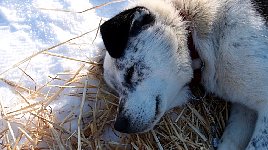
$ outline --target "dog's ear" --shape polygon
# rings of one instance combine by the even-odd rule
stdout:
[[[104,23],[100,26],[100,32],[102,36],[103,41],[106,48],[111,57],[115,58],[119,58],[120,57],[124,54],[124,50],[126,47],[128,42],[128,38],[131,36],[135,36],[136,35],[142,30],[146,27],[154,22],[155,18],[149,11],[149,10],[144,7],[134,7],[136,8],[129,9],[122,12],[117,15]]]

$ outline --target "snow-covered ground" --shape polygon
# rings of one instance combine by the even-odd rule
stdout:
[[[81,66],[81,62],[64,59],[43,53],[22,62],[21,61],[47,48],[92,30],[94,31],[81,38],[69,42],[54,49],[48,50],[47,52],[59,55],[87,61],[91,58],[99,55],[103,47],[101,39],[99,36],[95,39],[96,31],[101,19],[106,19],[122,10],[128,2],[118,2],[95,10],[95,9],[81,13],[75,13],[92,7],[98,5],[111,1],[112,0],[1,0],[0,3],[0,79],[0,101],[1,105],[0,109],[2,113],[0,117],[0,133],[8,128],[7,120],[2,118],[5,114],[26,106],[28,104],[21,102],[21,96],[19,96],[18,91],[14,91],[14,87],[7,83],[14,83],[32,91],[40,88],[59,73],[76,71]],[[81,101],[74,97],[69,97],[62,94],[53,103],[49,104],[49,108],[56,114],[59,120],[65,115],[68,114],[71,109],[76,108],[78,113]],[[28,103],[35,103],[39,99],[32,99]],[[48,88],[41,91],[48,94]],[[12,128],[16,131],[16,125],[12,124]],[[72,126],[73,130],[77,129],[77,126]],[[72,92],[72,88],[70,90],[65,93]],[[68,10],[69,12],[58,10]],[[66,113],[62,113],[65,109]],[[90,108],[83,108],[87,110]]]

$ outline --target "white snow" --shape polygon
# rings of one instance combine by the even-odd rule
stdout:
[[[64,45],[48,51],[56,54],[70,57],[82,60],[86,60],[100,55],[103,46],[101,38],[98,36],[94,42],[92,42],[95,38],[97,28],[100,22],[101,18],[106,19],[121,11],[128,2],[115,3],[96,10],[92,10],[82,13],[75,13],[92,7],[98,5],[111,1],[112,0],[34,0],[0,0],[0,78],[9,80],[32,90],[37,89],[52,79],[48,76],[56,77],[56,74],[62,72],[75,71],[81,66],[81,62],[72,61],[65,59],[61,59],[44,54],[40,54],[33,58],[13,68],[12,66],[24,59],[41,50],[52,46],[92,30],[94,31],[78,40],[72,41]],[[0,101],[4,112],[7,113],[27,105],[18,96],[14,89],[4,82],[0,80]],[[61,120],[75,107],[75,113],[78,113],[81,100],[77,98],[61,94],[54,103],[48,105],[57,115],[56,119]],[[7,128],[6,120],[0,117],[0,132]],[[70,93],[75,92],[71,89],[66,89],[63,93]],[[42,93],[54,92],[56,91],[48,91],[51,89],[45,88]],[[31,99],[30,104],[40,100],[38,99]],[[72,130],[76,130],[78,126],[72,126]],[[72,12],[56,11],[58,10],[68,10]],[[107,135],[108,138],[114,136],[112,135]],[[84,108],[86,112],[90,108]],[[63,81],[57,81],[59,84]],[[55,81],[51,84],[57,84]],[[15,129],[14,125],[11,126]]]

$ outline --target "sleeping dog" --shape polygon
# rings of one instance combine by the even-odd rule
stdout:
[[[223,150],[240,149],[268,149],[268,31],[266,17],[268,10],[268,0],[262,0],[150,0],[142,0],[112,18],[101,25],[100,30],[107,51],[104,61],[104,78],[108,85],[117,91],[120,97],[119,110],[114,127],[118,131],[126,133],[136,133],[148,131],[154,127],[167,110],[177,106],[181,106],[187,102],[191,96],[190,84],[195,78],[195,70],[202,68],[200,81],[205,90],[233,103],[228,125],[223,135],[218,148]],[[191,55],[196,52],[197,58]]]

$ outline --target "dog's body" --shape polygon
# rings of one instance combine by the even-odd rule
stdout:
[[[187,0],[151,1],[139,1],[134,7],[123,12],[101,25],[101,32],[107,52],[104,63],[104,75],[106,82],[120,94],[119,114],[114,127],[119,131],[129,133],[146,131],[152,128],[168,109],[185,104],[189,98],[190,93],[188,84],[193,77],[193,61],[190,56],[187,41],[190,35],[204,65],[202,73],[202,83],[206,90],[235,104],[232,109],[229,124],[222,138],[219,149],[264,149],[268,149],[268,30],[264,15],[267,13],[267,8],[262,7],[256,8],[255,1],[263,5],[268,5],[268,1],[262,0]],[[254,113],[250,108],[258,112],[258,119]]]

